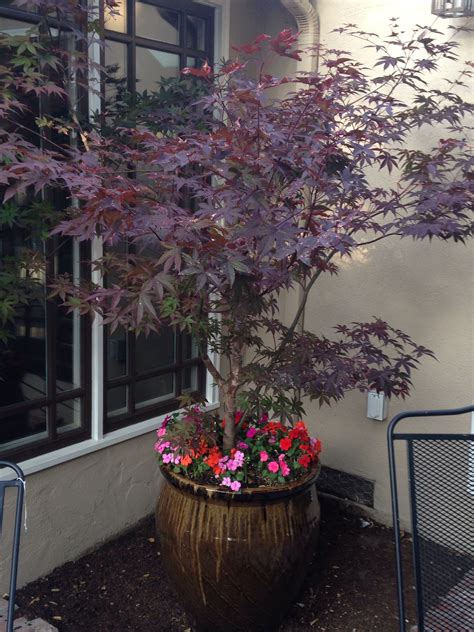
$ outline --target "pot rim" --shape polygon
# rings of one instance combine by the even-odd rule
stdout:
[[[298,479],[290,482],[284,485],[275,486],[247,487],[235,492],[229,489],[224,489],[216,485],[202,483],[198,483],[179,474],[173,472],[165,466],[160,466],[160,469],[166,481],[173,486],[190,494],[216,500],[243,502],[257,502],[261,500],[276,500],[286,496],[294,495],[304,491],[309,487],[314,484],[319,475],[321,468],[319,460],[305,475]]]

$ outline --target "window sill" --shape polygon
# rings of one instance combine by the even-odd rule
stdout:
[[[34,474],[41,471],[117,444],[153,431],[158,427],[166,415],[164,414],[153,418],[106,434],[103,438],[97,439],[89,439],[73,445],[18,463],[26,476]],[[0,480],[12,479],[10,471],[0,472]],[[214,403],[207,406],[206,410],[211,411],[219,408],[220,403]]]

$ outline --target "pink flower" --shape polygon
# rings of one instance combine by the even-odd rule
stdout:
[[[290,469],[283,459],[280,462],[280,467],[281,473],[283,476],[287,476],[290,472]]]
[[[273,473],[277,473],[279,469],[279,465],[278,462],[274,461],[272,461],[268,463],[268,470]]]
[[[159,437],[163,437],[166,433],[166,427],[162,426],[157,432],[157,434]]]
[[[237,444],[237,446],[240,450],[244,450],[248,449],[248,444],[244,443],[246,442],[239,441]]]
[[[238,467],[241,467],[243,463],[245,456],[243,452],[238,450],[237,450],[234,455],[234,460],[237,464]]]
[[[224,477],[221,482],[222,485],[224,486],[231,487],[232,483],[231,478],[229,477]]]
[[[241,487],[241,483],[238,481],[233,481],[230,486],[231,490],[234,491],[239,491],[240,487]]]
[[[267,452],[265,451],[261,451],[260,454],[260,461],[262,462],[267,462],[269,457]]]
[[[257,432],[256,428],[252,427],[251,427],[247,430],[246,435],[246,437],[252,439],[255,435]]]

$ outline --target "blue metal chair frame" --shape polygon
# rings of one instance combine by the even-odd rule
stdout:
[[[10,462],[0,460],[0,468],[9,468],[14,471],[16,475],[16,479],[0,481],[0,534],[3,526],[4,499],[6,488],[13,487],[17,489],[15,519],[13,539],[13,545],[10,574],[9,597],[6,632],[13,632],[15,602],[17,579],[18,566],[20,542],[24,494],[24,490],[25,478],[23,472],[19,466]]]
[[[404,577],[402,559],[399,509],[395,452],[395,441],[404,441],[407,446],[409,482],[409,497],[411,513],[413,536],[413,555],[415,578],[418,632],[425,632],[426,605],[422,602],[425,584],[423,560],[421,559],[420,534],[418,530],[417,485],[414,445],[418,442],[428,442],[451,441],[473,444],[474,440],[474,434],[462,433],[420,433],[411,429],[404,432],[397,432],[396,427],[401,420],[409,418],[422,418],[459,415],[474,412],[474,404],[460,408],[440,410],[407,411],[396,416],[390,422],[387,433],[390,474],[392,508],[395,545],[399,620],[399,632],[406,632],[406,613],[404,593]],[[474,542],[474,530],[471,534],[471,542]]]

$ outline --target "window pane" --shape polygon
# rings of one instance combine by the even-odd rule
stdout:
[[[175,334],[172,329],[168,329],[159,334],[152,333],[148,336],[140,335],[136,337],[136,366],[137,372],[142,372],[151,369],[164,367],[174,363],[175,359]]]
[[[81,407],[82,401],[78,398],[66,401],[57,405],[56,417],[58,434],[60,434],[76,428],[80,427],[81,423]]]
[[[0,400],[3,405],[36,399],[46,394],[46,329],[45,302],[44,298],[38,298],[17,310],[14,337],[9,344],[7,349],[2,355],[2,359],[0,373],[4,392],[0,394]]]
[[[0,17],[0,32],[13,36],[23,35],[29,31],[32,27],[31,24],[16,20]]]
[[[201,50],[205,50],[206,34],[206,23],[204,19],[188,15],[186,19],[186,47]]]
[[[127,374],[127,336],[126,331],[122,328],[116,329],[113,334],[109,334],[109,329],[107,326],[107,379],[122,376]]]
[[[183,357],[185,360],[192,359],[198,357],[199,353],[197,344],[194,338],[189,334],[184,334],[183,337]]]
[[[163,78],[175,77],[179,75],[180,62],[179,55],[140,47],[136,47],[137,83],[137,91],[142,92],[145,90],[152,92],[157,89],[157,83]]]
[[[136,383],[135,391],[136,399],[136,407],[139,408],[154,404],[167,399],[174,395],[174,374],[167,374],[161,376],[145,379]]]
[[[81,386],[81,364],[80,359],[81,337],[80,317],[78,311],[68,314],[64,308],[58,306],[57,319],[57,328],[55,332],[56,348],[56,387],[58,391],[69,390]],[[58,274],[68,274],[74,280],[79,282],[80,271],[79,244],[69,239],[64,239],[58,245],[55,258],[55,269]]]
[[[47,426],[47,413],[46,408],[38,408],[27,411],[14,413],[6,417],[0,417],[0,443],[1,449],[14,447],[20,445],[29,443],[33,440],[38,439],[41,433],[46,434]]]
[[[124,385],[109,389],[107,392],[107,412],[108,416],[115,416],[127,413],[128,387]]]
[[[112,10],[106,6],[105,9],[104,22],[105,28],[111,30],[123,33],[127,32],[127,11],[126,0],[115,0],[116,7]]]
[[[193,392],[198,390],[198,367],[196,366],[184,368],[182,372],[182,392]]]
[[[136,5],[136,32],[137,36],[143,37],[172,44],[179,45],[179,14],[174,11],[162,8],[137,0]]]
[[[111,40],[106,40],[106,44],[104,48],[105,64],[107,75],[105,82],[105,95],[106,99],[112,98],[117,92],[119,88],[125,89],[127,84],[126,81],[128,69],[127,52],[127,45],[122,43]]]
[[[18,229],[0,230],[0,272],[13,279],[13,290],[26,298],[26,303],[17,307],[13,321],[1,326],[8,337],[6,346],[0,345],[0,407],[44,397],[46,393],[46,331],[44,250],[43,243],[38,239],[26,241],[24,233]]]

